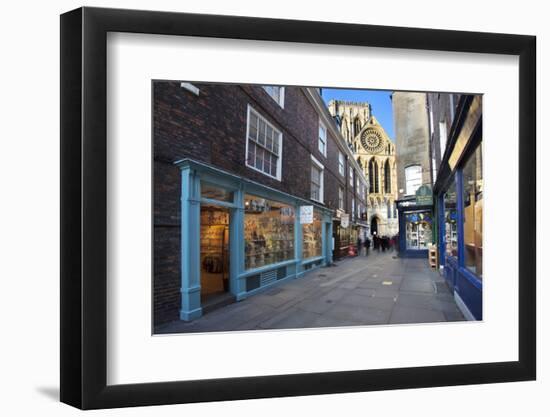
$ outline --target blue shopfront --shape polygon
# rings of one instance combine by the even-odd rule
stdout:
[[[399,215],[399,256],[413,258],[428,258],[428,250],[432,244],[435,226],[434,222],[431,190],[430,188],[429,197],[421,200],[416,197],[411,197],[396,201],[397,208]]]
[[[436,193],[436,210],[438,218],[438,241],[439,263],[449,287],[453,292],[456,302],[465,316],[471,320],[482,320],[483,232],[483,179],[481,113],[481,97],[470,98],[461,101],[462,121],[455,128],[446,151],[434,189]]]
[[[187,321],[197,318],[212,309],[230,302],[242,300],[285,281],[301,277],[307,271],[330,264],[332,260],[332,211],[309,200],[302,199],[196,161],[185,159],[176,163],[181,173],[181,300],[180,319]]]

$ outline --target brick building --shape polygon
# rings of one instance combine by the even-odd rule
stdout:
[[[317,89],[313,88],[191,83],[155,81],[153,85],[154,207],[154,291],[153,309],[155,325],[174,320],[191,320],[221,305],[246,298],[281,281],[299,277],[310,269],[330,264],[333,257],[333,225],[347,212],[352,220],[359,218],[366,202],[367,186],[366,178],[342,138]],[[357,236],[349,235],[349,244],[354,243]]]

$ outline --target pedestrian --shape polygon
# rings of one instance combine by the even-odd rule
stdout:
[[[369,252],[369,250],[371,242],[367,235],[365,241],[365,256],[368,256]]]
[[[362,243],[361,238],[359,235],[357,238],[357,245],[356,254],[357,256],[360,255],[361,250],[362,246]]]

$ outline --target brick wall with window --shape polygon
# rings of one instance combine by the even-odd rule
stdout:
[[[153,114],[154,200],[154,294],[164,294],[162,303],[154,301],[154,315],[156,324],[178,319],[180,278],[180,184],[179,169],[172,164],[178,160],[188,157],[304,199],[311,199],[311,155],[323,165],[323,203],[333,209],[338,209],[338,187],[344,187],[347,196],[346,178],[338,174],[338,148],[330,129],[326,129],[326,157],[319,149],[319,136],[320,116],[308,99],[302,87],[284,87],[284,106],[275,100],[273,89],[266,89],[261,86],[192,83],[199,90],[197,95],[182,87],[180,82],[170,82],[158,81],[153,83],[154,109]],[[258,120],[263,120],[272,128],[272,132],[260,135],[253,131],[252,136],[264,162],[247,165],[247,143],[250,109],[259,117],[256,121],[256,130],[265,128]],[[280,134],[282,142],[278,145],[281,158],[278,175],[273,175],[272,166],[264,165],[268,153],[269,164],[273,164],[274,138]],[[170,294],[170,302],[166,305],[166,294]]]

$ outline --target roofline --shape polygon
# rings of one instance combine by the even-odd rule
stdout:
[[[304,87],[303,89],[307,98],[312,104],[325,125],[337,139],[336,142],[339,149],[345,153],[351,161],[356,171],[360,173],[360,176],[367,188],[369,183],[362,169],[355,159],[353,154],[345,143],[345,140],[340,131],[336,126],[333,118],[330,114],[329,111],[322,98],[319,94],[316,88]]]

